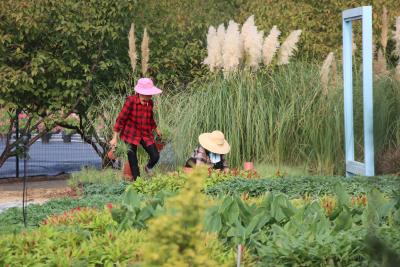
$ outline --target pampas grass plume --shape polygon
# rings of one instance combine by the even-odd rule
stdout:
[[[279,43],[279,39],[278,39],[281,33],[277,27],[277,25],[273,26],[269,34],[265,39],[263,45],[263,62],[266,66],[270,65],[280,45]]]
[[[395,42],[395,48],[393,52],[394,55],[400,57],[400,16],[396,18],[395,32],[394,30],[393,33],[393,38],[392,38]],[[399,62],[400,64],[400,60],[399,58]]]
[[[381,37],[381,43],[383,50],[384,53],[386,53],[386,49],[388,40],[388,27],[389,29],[388,22],[388,13],[386,8],[384,5],[382,15],[382,20]]]
[[[204,60],[204,64],[208,65],[211,72],[214,72],[221,64],[221,50],[216,30],[213,26],[210,26],[209,29],[207,36],[207,48],[208,54],[206,59]]]
[[[263,33],[264,32],[258,32],[257,28],[254,22],[254,15],[251,15],[242,26],[241,36],[243,43],[243,48],[246,58],[246,62],[245,60],[246,65],[254,69],[257,69],[262,58]]]
[[[240,35],[239,28],[238,24],[231,20],[228,25],[225,36],[223,48],[223,67],[225,73],[229,73],[237,70],[239,66],[242,57],[241,40]]]
[[[334,53],[332,52],[330,52],[324,61],[320,72],[321,82],[324,91],[323,91],[325,96],[326,95],[328,94],[329,80],[329,75],[333,61],[334,61]]]
[[[147,32],[147,30],[145,27],[144,31],[141,48],[142,58],[141,57],[142,67],[142,73],[145,77],[148,69],[149,55],[149,36]]]
[[[134,28],[134,24],[132,22],[131,27],[128,36],[128,40],[129,48],[128,53],[130,60],[132,71],[133,72],[135,72],[137,59],[136,49],[135,40]]]
[[[287,38],[283,43],[279,51],[278,56],[278,65],[281,65],[288,64],[291,56],[293,55],[296,50],[297,52],[297,43],[299,40],[302,31],[300,30],[296,30],[292,32],[291,32]]]

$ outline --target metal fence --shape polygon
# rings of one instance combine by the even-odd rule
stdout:
[[[33,144],[28,151],[28,158],[26,164],[26,172],[27,176],[52,176],[64,173],[69,173],[81,170],[83,167],[88,166],[96,168],[101,168],[101,159],[97,154],[91,145],[84,142],[79,135],[75,134],[72,137],[69,143],[64,141],[61,133],[58,134],[52,134],[49,140],[40,139]],[[24,170],[24,160],[13,157],[7,160],[0,169],[0,178],[20,177],[23,176]],[[0,139],[0,153],[5,149],[5,141]]]

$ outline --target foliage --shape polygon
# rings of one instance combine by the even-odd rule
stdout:
[[[159,214],[164,204],[165,197],[169,195],[168,193],[160,192],[154,196],[148,196],[136,193],[132,187],[128,187],[126,191],[122,197],[122,201],[118,204],[113,206],[111,210],[113,220],[119,224],[118,229],[128,229],[132,227],[139,229],[144,229],[146,226],[146,222],[157,214]]]
[[[149,179],[138,178],[135,182],[128,187],[132,188],[135,191],[144,194],[148,194],[153,195],[161,191],[171,192],[175,192],[182,188],[185,184],[187,180],[187,175],[182,172],[170,172],[166,174],[158,174]],[[205,187],[211,187],[220,183],[226,181],[230,180],[236,177],[243,177],[246,179],[254,179],[259,177],[256,171],[245,171],[237,169],[231,169],[227,171],[223,171],[208,169],[208,174],[203,178],[204,180]]]
[[[237,11],[239,5],[234,1],[200,0],[190,1],[168,0],[138,0],[136,5],[140,6],[140,13],[133,17],[135,24],[135,28],[137,33],[141,34],[146,26],[150,36],[150,60],[148,74],[162,87],[172,89],[177,89],[206,74],[208,70],[203,66],[202,62],[206,54],[206,33],[209,25],[222,23],[229,20]],[[139,35],[137,39],[143,39]]]
[[[166,205],[165,213],[149,221],[148,227],[148,237],[143,249],[144,266],[221,266],[231,264],[233,259],[231,258],[224,262],[217,262],[213,252],[215,239],[206,235],[202,230],[203,228],[202,220],[207,203],[205,196],[201,194],[202,180],[205,175],[205,170],[202,171],[195,168],[195,172],[188,177],[188,181],[178,195],[167,200]]]
[[[335,184],[335,191],[337,204],[332,213],[327,214],[322,205],[318,201],[313,201],[298,208],[294,207],[286,196],[282,194],[267,193],[258,205],[254,204],[248,204],[236,196],[223,198],[217,205],[209,209],[206,215],[206,230],[216,232],[225,244],[244,244],[247,252],[253,254],[262,266],[290,266],[294,265],[307,266],[357,266],[361,263],[366,264],[373,262],[364,243],[366,237],[368,233],[367,227],[374,227],[380,229],[391,228],[398,229],[398,222],[396,218],[394,222],[391,218],[398,216],[399,211],[394,208],[395,201],[391,199],[385,199],[382,194],[373,190],[369,193],[369,201],[366,208],[351,204],[350,197],[340,184]],[[385,243],[391,247],[398,247],[397,243]]]
[[[71,198],[67,198],[51,200],[41,205],[37,204],[32,204],[27,206],[27,222],[28,228],[36,227],[40,225],[48,216],[53,215],[62,214],[67,211],[77,207],[84,207],[103,208],[108,203],[114,203],[121,199],[119,195],[92,195],[77,199]],[[0,214],[0,233],[4,233],[12,231],[16,231],[19,232],[23,227],[23,223],[22,208],[10,208]]]
[[[304,177],[296,177],[269,179],[263,179],[249,180],[241,178],[238,178],[223,182],[212,187],[206,188],[205,193],[212,195],[237,194],[248,193],[249,196],[260,196],[266,192],[283,193],[287,195],[291,198],[297,198],[306,195],[317,196],[321,196],[325,194],[333,194],[334,183],[341,182],[344,186],[346,191],[351,194],[356,195],[366,194],[368,192],[374,187],[388,196],[395,196],[400,182],[400,177],[396,176],[368,177],[342,177],[336,176],[332,177],[312,176],[306,176]]]
[[[54,215],[50,216],[42,222],[42,225],[51,226],[74,226],[82,228],[98,234],[104,234],[108,230],[115,229],[116,224],[113,220],[111,216],[111,210],[113,206],[110,202],[106,205],[109,210],[104,211],[91,208],[82,208],[78,207],[59,215]]]
[[[188,178],[182,173],[175,172],[170,174],[162,175],[157,175],[153,177],[149,180],[144,179],[139,177],[135,182],[129,186],[133,190],[139,193],[153,195],[160,191],[175,192],[182,188]]]
[[[50,2],[45,0],[37,1],[2,1],[1,8],[1,48],[2,102],[6,101],[24,109],[41,114],[62,107],[67,108],[82,98],[89,99],[98,88],[94,86],[86,90],[81,90],[92,80],[99,84],[105,83],[111,86],[120,77],[126,75],[129,70],[127,58],[123,56],[126,52],[126,32],[129,27],[130,13],[133,1],[118,1],[112,3],[108,1],[89,1],[84,3],[68,0]]]
[[[71,177],[68,181],[68,185],[74,188],[82,185],[86,186],[87,185],[95,184],[108,185],[112,185],[122,181],[122,177],[121,172],[110,169],[105,169],[101,171],[91,168],[85,168],[80,171],[72,174]]]
[[[343,10],[366,5],[372,5],[373,13],[373,24],[374,40],[378,43],[382,19],[382,10],[385,5],[388,10],[389,16],[389,25],[393,25],[396,17],[400,15],[399,11],[400,5],[398,1],[394,0],[378,0],[373,2],[361,0],[353,0],[349,1],[339,0],[318,1],[314,0],[308,1],[277,1],[269,0],[265,1],[261,0],[244,0],[240,10],[239,21],[244,21],[249,15],[255,15],[256,24],[261,31],[268,32],[276,24],[284,33],[300,28],[304,31],[300,47],[301,52],[307,59],[322,61],[330,51],[339,52],[342,44],[342,26],[341,28],[342,19],[341,15]],[[356,22],[354,25],[357,46],[361,48],[361,41],[360,26]]]
[[[46,226],[33,231],[27,231],[17,235],[11,234],[3,236],[0,240],[0,265],[5,266],[30,266],[34,265],[53,266],[111,266],[115,264],[119,266],[127,266],[131,265],[139,260],[140,248],[143,242],[143,234],[133,229],[121,232],[109,231],[102,233],[91,232],[90,229],[72,227]]]
[[[61,124],[69,113],[75,112],[85,120],[87,108],[96,103],[95,95],[105,87],[117,90],[119,86],[118,82],[129,74],[129,62],[126,53],[126,34],[129,28],[134,0],[122,0],[114,2],[103,0],[94,0],[82,2],[73,0],[50,1],[46,0],[33,1],[17,0],[5,0],[0,3],[0,79],[0,106],[6,102],[10,109],[18,109],[30,116],[42,117],[45,127],[41,132],[52,129],[56,124]],[[1,158],[0,165],[11,155],[11,151],[7,151]],[[32,129],[27,122],[22,128],[29,134]],[[62,109],[65,116],[60,116]]]

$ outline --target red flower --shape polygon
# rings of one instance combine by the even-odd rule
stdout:
[[[111,210],[113,207],[112,203],[108,203],[107,206],[107,208]]]

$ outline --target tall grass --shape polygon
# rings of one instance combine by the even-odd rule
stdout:
[[[218,129],[223,131],[232,148],[227,160],[234,166],[250,160],[270,163],[276,165],[282,164],[301,165],[306,164],[311,171],[325,174],[342,173],[344,168],[343,121],[343,95],[340,81],[337,87],[330,86],[327,95],[323,93],[318,66],[299,62],[276,68],[270,72],[260,71],[256,73],[242,72],[225,79],[219,75],[212,75],[208,80],[193,84],[189,91],[163,101],[171,103],[168,110],[160,110],[160,113],[168,114],[175,120],[168,123],[174,127],[174,142],[179,162],[183,162],[197,143],[197,138],[200,133]],[[378,152],[386,146],[399,141],[400,87],[395,81],[388,79],[375,82],[375,116],[376,122],[375,139]],[[362,115],[357,108],[355,116],[355,128],[359,128]],[[362,138],[356,140],[361,146]],[[360,90],[360,86],[355,86],[355,91]]]

